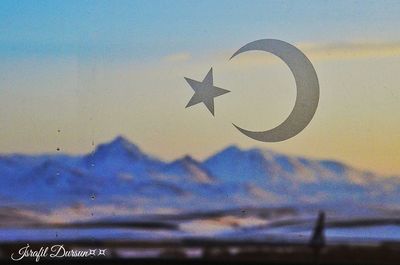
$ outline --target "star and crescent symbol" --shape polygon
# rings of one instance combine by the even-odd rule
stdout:
[[[186,106],[186,108],[197,104],[202,102],[206,106],[214,117],[214,98],[225,94],[231,91],[217,87],[213,85],[213,69],[211,68],[205,77],[202,82],[201,82],[185,77],[185,79],[191,87],[195,92],[194,94]]]
[[[293,137],[302,131],[311,121],[316,111],[319,100],[319,85],[316,72],[312,64],[306,56],[296,47],[284,41],[273,39],[261,39],[247,44],[234,53],[230,60],[242,53],[249,51],[263,51],[271,53],[278,57],[286,63],[295,78],[297,93],[295,104],[289,116],[279,125],[272,129],[263,131],[252,131],[244,129],[235,124],[232,125],[246,136],[255,140],[265,142],[278,142],[286,140]],[[202,82],[185,77],[185,79],[195,92],[186,107],[190,107],[199,103],[203,103],[214,116],[214,98],[225,94],[231,91],[214,86],[213,81],[213,73],[211,68]]]

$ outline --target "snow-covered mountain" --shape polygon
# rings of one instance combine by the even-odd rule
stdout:
[[[169,164],[163,169],[163,174],[167,175],[169,180],[173,180],[178,181],[182,183],[187,182],[192,182],[206,184],[213,184],[216,180],[212,173],[205,168],[201,163],[197,161],[193,158],[189,156],[186,156],[173,162]]]
[[[81,156],[59,155],[42,155],[38,156],[18,155],[0,155],[0,207],[15,205],[22,207],[34,205],[45,210],[67,207],[95,207],[124,214],[168,212],[182,212],[198,210],[229,209],[240,207],[261,207],[321,205],[337,208],[341,205],[353,205],[374,208],[395,209],[400,202],[400,178],[396,177],[389,178],[353,168],[340,162],[324,160],[315,160],[281,154],[267,150],[255,149],[243,150],[233,145],[200,162],[189,156],[168,163],[145,153],[138,147],[123,137],[119,136],[109,143],[101,144],[91,153]]]
[[[77,166],[81,167],[95,175],[112,180],[116,177],[126,176],[145,178],[161,168],[165,163],[144,153],[137,146],[120,136],[119,136],[109,143],[99,145],[93,153],[85,155]]]

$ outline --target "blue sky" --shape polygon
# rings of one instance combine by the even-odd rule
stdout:
[[[9,58],[21,56],[104,56],[126,58],[137,60],[155,58],[184,50],[191,53],[199,53],[236,47],[245,41],[267,37],[284,39],[290,42],[308,41],[313,42],[343,42],[355,40],[396,40],[400,22],[398,18],[400,7],[400,1],[1,1],[0,6],[0,56]]]

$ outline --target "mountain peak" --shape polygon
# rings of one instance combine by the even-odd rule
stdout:
[[[214,178],[210,172],[204,168],[202,164],[192,157],[187,155],[173,162],[166,166],[165,171],[168,175],[172,175],[184,177],[189,177],[196,182],[205,184],[206,183],[213,183]]]
[[[114,156],[118,156],[122,155],[124,156],[128,156],[132,158],[141,158],[145,156],[145,155],[140,149],[140,148],[131,142],[126,138],[122,136],[118,136],[111,141],[107,143],[100,144],[96,149],[94,153],[94,155],[99,157]]]
[[[227,147],[223,150],[227,151],[234,152],[240,151],[244,151],[236,145],[231,145]]]
[[[232,154],[237,154],[242,152],[245,151],[241,149],[236,145],[231,145],[223,149],[215,154],[214,155],[214,156],[220,154],[225,154],[223,155]]]
[[[236,145],[231,145],[215,154],[214,156],[220,155],[227,156],[244,155],[261,156],[266,158],[270,158],[274,156],[279,154],[271,150],[262,148],[257,148],[243,149],[239,147]],[[213,157],[213,156],[208,158],[208,160]]]
[[[193,166],[196,167],[200,167],[202,166],[200,162],[199,162],[191,156],[190,155],[186,155],[170,163],[167,167],[168,168],[172,168],[179,167],[188,168]]]
[[[185,155],[185,156],[178,160],[179,161],[183,163],[194,164],[199,165],[199,162],[193,158],[193,157],[189,155]]]
[[[135,145],[131,142],[125,137],[121,135],[118,135],[118,136],[114,138],[111,142],[108,143],[110,144],[114,144],[115,146],[115,144],[127,146],[133,145]]]

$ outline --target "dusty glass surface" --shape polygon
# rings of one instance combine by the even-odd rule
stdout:
[[[399,116],[400,94],[400,1],[223,1],[0,1],[0,259],[5,261],[30,260],[57,262],[68,260],[126,259],[204,261],[268,262],[343,263],[365,262],[395,264],[400,258],[400,120]]]

